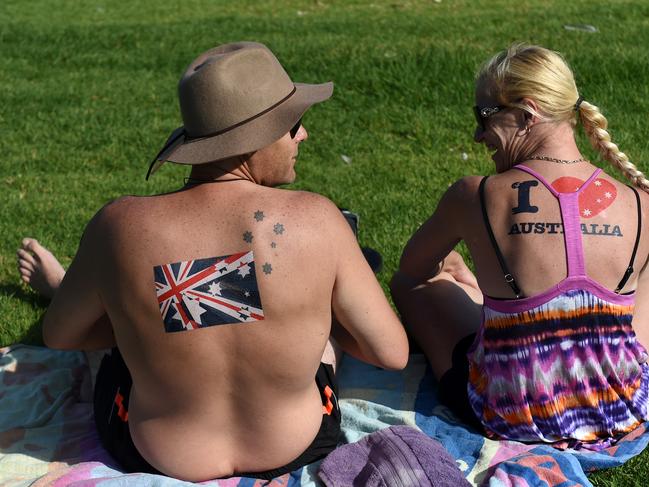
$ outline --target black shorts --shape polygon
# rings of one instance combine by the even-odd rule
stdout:
[[[467,354],[476,337],[475,333],[460,340],[453,349],[452,356],[452,367],[439,379],[439,399],[441,403],[450,408],[459,419],[483,433],[484,429],[480,421],[475,414],[470,404],[467,387],[469,379],[469,366]]]
[[[143,472],[164,475],[148,463],[137,450],[131,438],[128,422],[128,406],[132,381],[130,373],[119,351],[115,347],[111,353],[104,356],[97,374],[94,396],[94,411],[95,421],[101,443],[126,472]],[[242,476],[268,480],[281,476],[322,458],[336,448],[340,433],[341,414],[337,398],[338,391],[332,365],[321,363],[318,369],[315,380],[323,402],[323,414],[321,426],[313,442],[299,457],[283,467],[263,472],[237,473],[237,477]]]

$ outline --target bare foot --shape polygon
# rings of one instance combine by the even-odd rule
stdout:
[[[32,238],[26,238],[22,240],[21,247],[17,252],[18,267],[22,280],[31,286],[34,290],[47,297],[52,298],[55,292],[58,288],[63,278],[65,271],[59,262],[49,250],[44,247],[36,240]]]

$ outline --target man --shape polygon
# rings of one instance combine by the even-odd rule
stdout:
[[[193,166],[181,191],[150,197],[124,197],[104,207],[88,224],[76,256],[66,274],[53,256],[33,239],[26,239],[19,253],[22,278],[53,297],[43,322],[43,341],[52,348],[87,350],[117,346],[112,355],[105,357],[97,377],[94,412],[100,436],[109,451],[127,470],[156,472],[193,482],[234,475],[273,478],[323,457],[337,445],[340,417],[331,367],[320,363],[331,332],[346,352],[382,368],[403,369],[408,352],[405,334],[361,252],[352,231],[336,206],[320,195],[274,188],[294,180],[299,144],[308,137],[300,117],[313,104],[330,98],[333,84],[312,85],[294,84],[269,49],[259,43],[235,43],[218,47],[199,56],[188,68],[178,86],[184,126],[174,132],[152,165],[147,177],[166,160]],[[332,327],[332,310],[339,324]]]

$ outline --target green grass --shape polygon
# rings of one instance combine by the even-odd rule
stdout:
[[[493,171],[486,151],[472,141],[473,76],[481,61],[516,40],[538,43],[563,52],[574,68],[582,94],[604,110],[614,141],[646,172],[649,153],[645,129],[649,103],[649,5],[643,0],[549,0],[544,2],[491,0],[292,1],[247,1],[175,0],[171,1],[3,0],[0,9],[0,235],[0,346],[17,342],[40,343],[40,321],[47,303],[19,282],[13,255],[23,235],[36,236],[67,265],[74,254],[85,223],[106,202],[122,194],[151,194],[178,188],[187,168],[168,164],[148,182],[143,181],[148,164],[172,129],[180,124],[175,89],[180,74],[197,53],[224,42],[255,39],[270,46],[295,80],[310,82],[335,81],[334,98],[310,111],[304,121],[311,137],[301,148],[296,188],[318,192],[361,214],[361,243],[381,250],[386,263],[380,279],[384,287],[411,232],[431,213],[444,190],[459,176]],[[647,485],[649,455],[645,453],[624,467],[592,477],[597,486]],[[563,24],[593,24],[600,30],[595,34],[564,29]],[[580,136],[586,155],[594,156]]]

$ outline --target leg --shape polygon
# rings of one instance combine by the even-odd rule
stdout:
[[[397,272],[391,282],[392,295],[406,329],[425,353],[437,380],[451,367],[452,352],[457,343],[466,336],[477,331],[479,327],[481,314],[482,295],[476,287],[460,282],[444,267],[439,274],[423,283],[414,282],[408,277]]]
[[[49,250],[39,244],[37,240],[30,238],[24,238],[21,244],[21,248],[17,252],[17,257],[19,272],[23,281],[31,286],[34,290],[47,297],[52,298],[56,290],[59,286],[63,278],[65,271],[59,262]]]
[[[52,298],[59,286],[65,274],[65,270],[53,254],[35,239],[31,238],[24,238],[21,243],[21,247],[17,252],[18,268],[23,281],[28,284],[36,291],[46,297]],[[95,379],[99,364],[107,349],[101,349],[93,351],[85,351],[86,356],[90,367],[93,389],[95,384]],[[112,326],[104,332],[112,334]],[[110,326],[108,320],[106,326]]]

